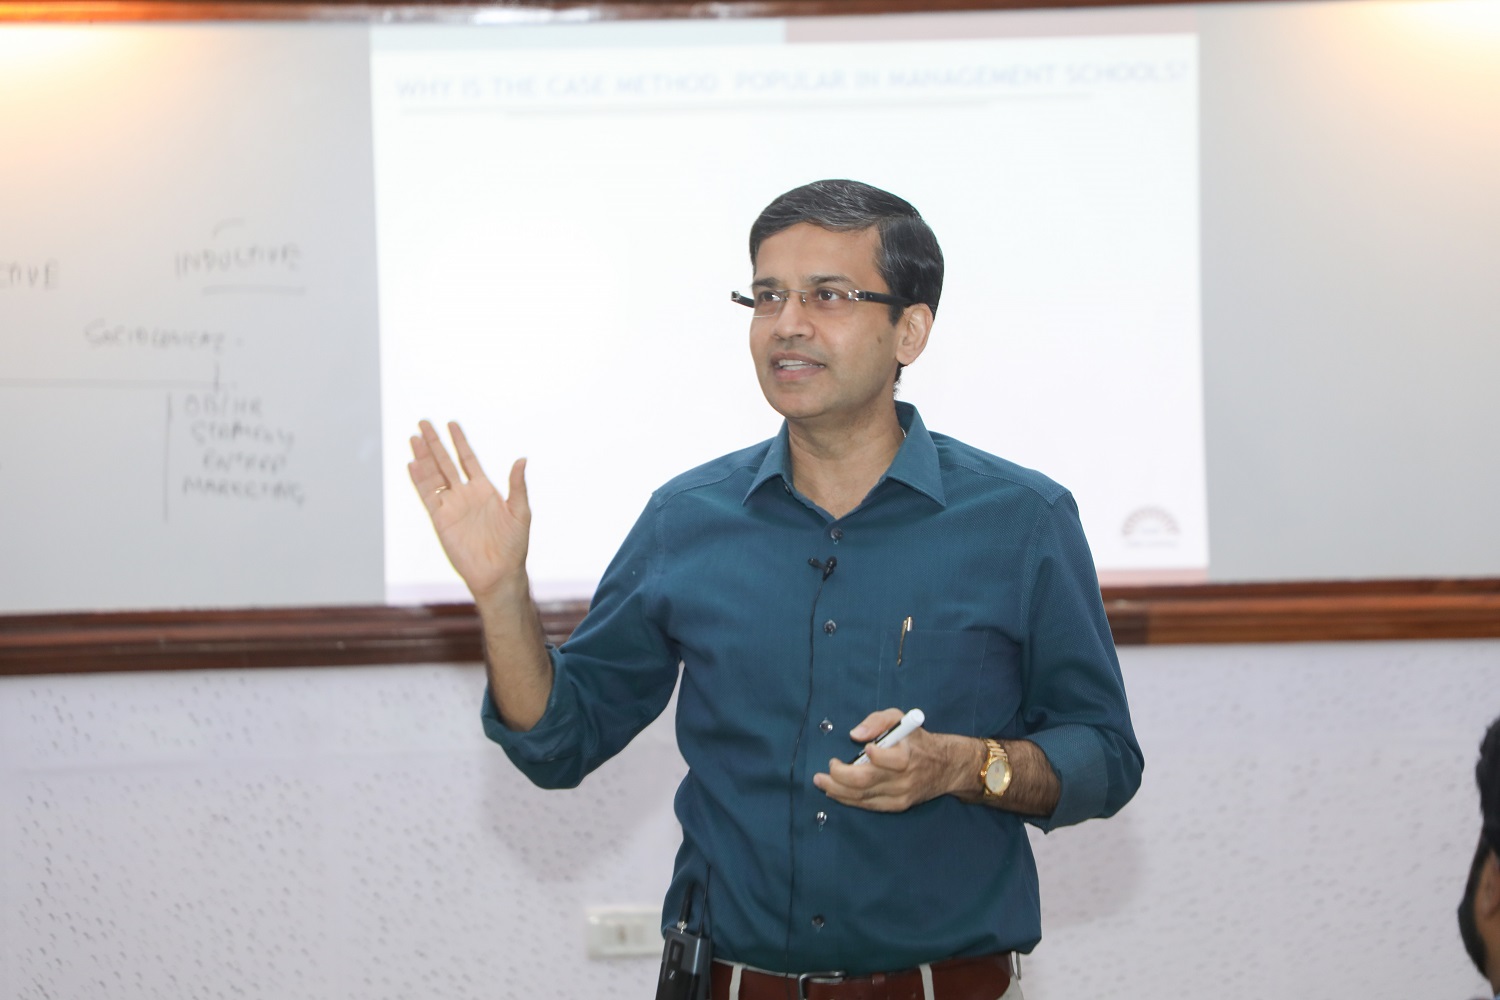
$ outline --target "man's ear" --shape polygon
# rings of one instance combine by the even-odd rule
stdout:
[[[925,348],[934,318],[931,308],[925,304],[920,303],[907,307],[897,324],[898,337],[896,347],[896,358],[903,365],[910,365],[922,354]]]
[[[1475,893],[1475,902],[1476,916],[1483,920],[1500,918],[1500,861],[1494,851],[1490,851],[1481,866],[1478,882]]]

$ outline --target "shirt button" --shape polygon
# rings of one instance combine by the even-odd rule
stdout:
[[[844,533],[840,527],[834,527],[829,531],[830,538],[836,543],[842,539]]]
[[[811,923],[814,929],[821,930],[825,924],[825,918],[821,915],[816,915],[811,919]]]
[[[833,727],[833,723],[825,717],[819,724],[820,731],[826,734],[832,731]]]
[[[815,820],[819,829],[822,829],[828,818],[826,811],[820,811],[815,814]]]
[[[837,629],[837,623],[831,619],[822,624],[825,634],[831,635],[835,633]]]

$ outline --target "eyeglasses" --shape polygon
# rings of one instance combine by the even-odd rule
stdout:
[[[821,316],[836,317],[848,314],[856,302],[870,302],[905,307],[912,305],[912,301],[884,293],[821,286],[814,289],[760,289],[751,298],[736,291],[731,291],[731,300],[753,309],[754,318],[771,318],[779,315],[789,298],[795,295],[803,306]]]

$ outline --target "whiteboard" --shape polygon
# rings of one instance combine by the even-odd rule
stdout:
[[[366,32],[363,28],[224,25],[0,26],[0,348],[0,608],[15,610],[318,604],[381,601],[378,360]]]
[[[1499,392],[1500,274],[1500,63],[1490,0],[1359,0],[821,18],[404,29],[302,23],[0,25],[0,611],[364,603],[387,599],[387,579],[409,584],[406,599],[461,594],[403,477],[405,437],[416,415],[469,421],[493,470],[523,451],[531,455],[540,577],[579,592],[654,487],[671,473],[777,430],[741,355],[745,321],[725,299],[746,278],[745,227],[770,197],[812,177],[851,172],[903,194],[928,214],[949,252],[950,276],[930,349],[902,384],[931,426],[1046,472],[1075,491],[1104,574],[1144,555],[1224,581],[1500,574]],[[810,54],[855,69],[862,52],[911,52],[956,36],[976,49],[1191,38],[1197,79],[1165,121],[1195,146],[1193,169],[1144,175],[1169,190],[1145,228],[1158,245],[1201,250],[1168,315],[1184,338],[1160,363],[1188,370],[1171,394],[1133,376],[1103,395],[1039,375],[1025,390],[1062,401],[1069,423],[970,422],[962,367],[1032,367],[1038,347],[1077,354],[1080,369],[1134,371],[1159,359],[1109,354],[1109,340],[1070,339],[1106,280],[1049,288],[998,279],[1035,263],[1027,254],[1074,250],[1091,275],[1150,262],[1129,244],[1103,245],[1082,201],[1048,204],[999,191],[1007,239],[1052,216],[1082,238],[1009,241],[1004,266],[987,265],[943,179],[974,174],[945,125],[925,163],[863,169],[816,157],[774,166],[748,141],[725,147],[723,135],[771,105],[618,111],[552,95],[576,127],[549,160],[517,140],[543,133],[521,108],[435,110],[448,97],[406,90],[406,106],[378,88],[435,44],[450,56],[428,79],[458,78],[464,65],[538,67],[548,47],[603,66],[651,58],[666,68],[711,50],[721,69],[794,66]],[[540,213],[554,218],[553,244],[578,249],[572,302],[496,294],[474,316],[453,318],[454,298],[419,293],[492,281],[483,261],[447,256],[484,224]],[[675,361],[718,374],[667,386],[648,379],[610,310],[588,292],[641,250],[640,221],[665,234],[701,231],[659,286]],[[590,149],[620,161],[619,182],[678,168],[675,146],[640,141],[652,116],[694,122],[697,192],[658,207],[611,200],[583,171]],[[401,178],[444,115],[460,117],[496,171],[473,171],[468,205],[502,209],[416,242],[421,222],[453,216],[455,163],[424,191]],[[565,350],[546,414],[510,415],[538,368],[508,363],[566,314],[600,335],[587,350]],[[1126,528],[1164,524],[1128,477],[1144,470],[1186,498],[1206,483],[1206,501],[1176,521],[1199,549],[1168,550]],[[998,187],[1021,175],[1042,183],[1041,130],[1026,130],[981,173]],[[470,338],[437,365],[408,363],[385,327]],[[569,486],[572,470],[639,457],[663,464],[627,487]],[[1188,436],[1126,431],[1151,407],[1188,414],[1201,397],[1200,461]],[[512,257],[530,273],[508,287],[544,287],[562,251]],[[518,180],[557,163],[565,194],[548,206]],[[868,121],[903,113],[899,100],[872,110],[828,94],[822,108]],[[972,92],[933,111],[935,122],[982,114]],[[582,429],[551,448],[532,437],[571,421]],[[376,191],[403,187],[418,196],[377,205]],[[459,388],[470,371],[483,365],[482,392]],[[1067,180],[1108,181],[1110,170],[1078,171]],[[671,404],[643,417],[639,398]],[[813,111],[785,116],[805,129]]]

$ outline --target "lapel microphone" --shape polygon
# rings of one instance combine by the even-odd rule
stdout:
[[[826,563],[816,558],[810,558],[807,563],[812,567],[822,571],[822,580],[826,581],[833,573],[837,563],[836,557],[830,556]]]

